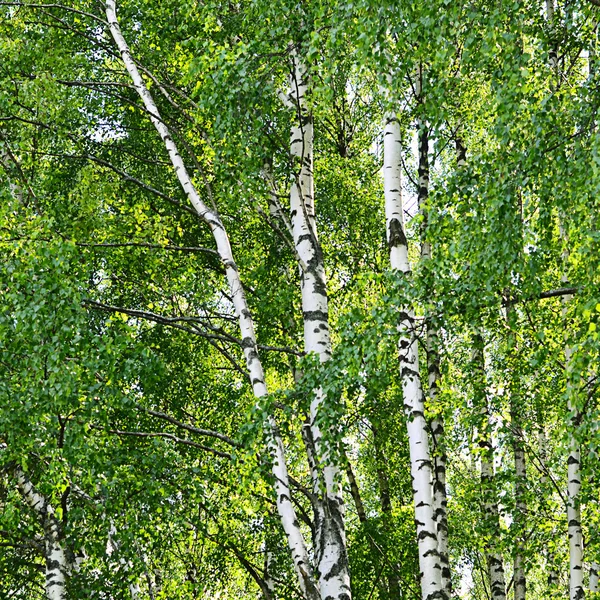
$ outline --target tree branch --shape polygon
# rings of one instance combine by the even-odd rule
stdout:
[[[229,459],[233,458],[231,454],[220,451],[205,445],[175,436],[175,435],[163,432],[143,432],[137,431],[107,430],[94,425],[90,425],[90,428],[121,437],[154,438],[162,438],[170,440],[176,443],[187,445],[210,452],[220,457]]]

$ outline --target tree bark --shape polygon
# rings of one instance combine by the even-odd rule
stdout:
[[[45,570],[45,591],[48,600],[67,600],[66,584],[71,568],[68,559],[68,553],[64,543],[62,525],[56,516],[54,508],[47,499],[35,487],[21,468],[17,466],[13,470],[19,491],[25,501],[35,513],[44,531],[44,550],[46,563]]]
[[[567,515],[570,565],[569,574],[569,594],[570,600],[581,600],[585,596],[583,580],[583,538],[581,522],[580,492],[581,484],[580,461],[580,445],[575,435],[578,424],[579,412],[575,403],[574,390],[570,380],[570,371],[572,356],[572,350],[566,342],[564,349],[567,380],[567,394],[568,398],[567,409],[570,416],[570,433],[569,454],[567,460],[567,475],[568,479],[567,496]],[[566,318],[567,303],[570,297],[563,297],[563,314]]]
[[[522,405],[523,399],[518,388],[518,383],[514,381],[514,373],[517,362],[516,357],[517,346],[514,333],[509,331],[508,355],[509,374],[510,408],[513,452],[515,472],[515,513],[513,518],[515,530],[515,547],[513,571],[514,591],[514,600],[525,600],[526,594],[526,578],[525,569],[527,502],[525,497],[526,489],[526,465],[523,432],[523,410]],[[509,328],[512,314],[510,306],[507,310],[507,317]]]
[[[491,432],[492,426],[486,390],[484,352],[484,341],[480,333],[476,333],[473,338],[473,356],[472,360],[474,377],[473,386],[474,411],[479,412],[480,418],[477,434],[477,443],[479,447],[482,496],[483,519],[485,527],[485,535],[489,540],[486,545],[486,560],[492,600],[506,600],[506,586],[502,555],[496,551],[496,541],[500,536],[498,504],[494,482],[494,451]]]
[[[301,289],[304,332],[304,348],[307,353],[316,353],[321,363],[328,361],[331,356],[326,279],[323,257],[317,234],[314,199],[313,154],[314,133],[313,120],[307,101],[309,86],[309,76],[303,60],[295,46],[291,49],[292,73],[289,99],[296,112],[296,121],[291,131],[290,152],[297,168],[290,190],[290,212],[294,244],[300,264]],[[344,507],[338,460],[339,452],[332,451],[331,444],[336,432],[331,428],[325,439],[319,423],[325,398],[322,389],[314,389],[310,407],[310,422],[311,436],[315,447],[317,464],[314,468],[322,472],[325,493],[321,494],[322,516],[315,524],[316,539],[315,560],[322,599],[350,600],[351,593],[344,518]]]
[[[430,422],[433,447],[433,507],[437,530],[438,549],[441,565],[441,583],[449,598],[452,593],[451,576],[449,562],[446,475],[447,455],[445,445],[445,432],[443,416],[438,401],[440,373],[439,333],[432,321],[432,315],[426,313],[427,329],[427,360],[429,405],[434,414]],[[430,260],[432,252],[431,245],[427,238],[429,183],[429,130],[427,124],[419,118],[418,125],[418,175],[419,179],[418,204],[422,216],[421,237],[421,261]],[[429,292],[433,296],[433,289]]]
[[[600,566],[597,562],[593,562],[590,567],[589,584],[589,591],[593,593],[598,593],[600,590],[599,575],[600,577]]]
[[[581,522],[580,494],[581,482],[580,464],[581,460],[580,451],[580,445],[576,437],[579,419],[579,412],[576,401],[576,390],[571,381],[572,359],[572,349],[568,342],[568,333],[569,329],[567,321],[568,304],[573,296],[566,295],[562,297],[562,317],[565,322],[564,347],[567,402],[567,410],[569,417],[568,427],[570,437],[569,446],[569,454],[567,460],[567,517],[569,548],[569,600],[581,600],[585,595],[583,577],[583,536]],[[563,215],[559,224],[560,234],[564,244],[564,249],[562,254],[563,266],[563,285],[568,283],[567,271],[569,258],[568,237]]]
[[[117,46],[133,84],[166,148],[174,170],[182,188],[199,216],[207,223],[214,237],[218,252],[224,266],[231,295],[239,324],[246,363],[255,397],[260,400],[267,392],[262,364],[258,352],[253,320],[245,296],[238,269],[233,256],[228,235],[218,215],[203,202],[190,177],[171,134],[161,117],[153,98],[142,78],[121,31],[117,18],[115,0],[106,0],[106,14],[110,32]],[[317,600],[320,596],[312,571],[305,542],[297,520],[291,497],[289,481],[282,440],[273,417],[268,417],[266,430],[272,461],[272,470],[278,511],[287,539],[301,591],[307,600]]]
[[[416,522],[422,599],[447,598],[441,583],[441,564],[438,547],[437,530],[433,509],[432,474],[432,465],[419,367],[418,344],[415,332],[415,317],[413,307],[407,306],[401,311],[399,327],[399,358],[405,410],[407,415],[407,424]],[[387,114],[384,130],[384,183],[387,235],[391,267],[409,277],[411,272],[408,256],[408,246],[404,224],[401,184],[401,135],[399,122],[394,114]]]

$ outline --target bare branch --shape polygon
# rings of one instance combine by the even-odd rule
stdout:
[[[177,437],[175,435],[163,432],[146,432],[134,431],[112,430],[106,430],[97,426],[91,425],[91,428],[110,434],[124,437],[151,438],[164,438],[180,444],[187,445],[207,451],[223,458],[231,459],[232,455],[198,443],[193,441]]]
[[[198,253],[209,253],[218,257],[219,255],[217,251],[213,249],[202,247],[186,247],[171,245],[165,245],[141,242],[135,242],[89,243],[79,242],[75,245],[83,247],[94,247],[98,248],[103,247],[109,248],[128,247],[136,247],[157,249],[164,250],[169,250],[190,253],[200,252]]]
[[[146,413],[169,422],[181,428],[196,434],[215,438],[221,440],[230,445],[237,448],[241,448],[242,444],[225,435],[215,431],[203,429],[181,422],[167,414],[162,412],[148,409],[143,409]]]

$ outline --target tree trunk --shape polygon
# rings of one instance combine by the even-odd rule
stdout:
[[[43,495],[39,493],[20,467],[15,467],[14,472],[19,491],[26,502],[35,513],[44,531],[44,550],[46,563],[45,570],[45,592],[48,600],[67,600],[66,584],[70,571],[70,566],[67,557],[68,553],[65,547],[62,532],[62,526],[55,514],[54,508]]]
[[[527,507],[526,494],[526,465],[523,432],[522,426],[523,420],[523,399],[518,388],[518,383],[513,380],[517,359],[516,353],[517,347],[514,333],[509,330],[508,357],[509,372],[510,408],[513,452],[515,471],[515,513],[513,518],[515,530],[515,547],[513,571],[514,591],[514,600],[525,600],[526,592],[525,557]],[[511,317],[515,316],[510,307],[507,310],[507,319],[511,328]]]
[[[547,473],[547,456],[548,456],[546,432],[544,418],[542,411],[538,410],[537,418],[538,424],[538,446],[539,460],[542,471],[540,479],[542,486],[547,486],[549,479]],[[553,598],[560,596],[559,583],[559,576],[556,567],[554,554],[546,548],[543,553],[546,559],[546,563],[548,592],[548,597]]]
[[[492,441],[492,427],[486,391],[484,352],[484,340],[479,333],[474,335],[473,342],[473,371],[474,375],[473,388],[474,411],[479,412],[480,418],[477,434],[477,441],[480,452],[481,483],[483,502],[483,519],[485,527],[485,534],[489,541],[486,548],[486,560],[492,600],[506,600],[506,587],[502,555],[495,550],[495,542],[499,537],[500,533],[499,522],[499,510],[494,481],[494,451]]]
[[[598,593],[600,590],[599,579],[600,569],[600,565],[595,562],[590,565],[589,586],[589,591],[593,593]]]
[[[525,551],[525,529],[527,510],[527,505],[525,497],[526,469],[525,454],[522,439],[521,419],[519,413],[518,399],[511,395],[511,411],[513,427],[513,446],[515,470],[515,494],[516,506],[515,523],[517,530],[516,550],[514,560],[514,600],[525,600],[526,594],[526,580],[524,559]]]
[[[400,314],[399,333],[399,358],[405,410],[407,415],[407,424],[416,522],[422,599],[447,598],[441,584],[441,563],[438,550],[437,529],[433,511],[432,466],[427,427],[424,411],[424,400],[419,369],[418,344],[415,332],[415,317],[413,308],[407,305]],[[410,276],[407,239],[405,234],[401,188],[401,135],[399,123],[395,115],[387,115],[384,131],[384,179],[387,237],[389,247],[391,268],[403,273],[406,277]]]
[[[572,357],[572,350],[568,342],[568,324],[566,323],[568,306],[572,296],[566,294],[562,299],[562,315],[565,322],[565,345],[564,349],[567,402],[567,411],[570,416],[568,426],[570,436],[569,453],[567,460],[567,514],[569,549],[569,600],[579,600],[585,597],[583,578],[583,537],[581,523],[580,490],[581,486],[580,461],[580,445],[576,437],[579,418],[579,411],[576,404],[575,389],[571,381]],[[562,281],[564,285],[568,284],[567,269],[569,256],[567,231],[565,226],[563,217],[559,225],[561,237],[565,246],[562,257],[563,261],[563,274]]]
[[[567,460],[568,481],[567,496],[567,513],[570,565],[569,586],[570,590],[569,594],[570,600],[579,600],[585,597],[583,581],[583,539],[581,523],[580,491],[581,485],[580,462],[580,446],[575,436],[575,432],[577,428],[579,413],[574,403],[572,386],[569,381],[569,375],[572,351],[568,344],[565,347],[565,356],[567,376],[568,412],[571,416],[569,454]],[[564,300],[566,315],[566,304],[569,300]]]
[[[177,178],[193,207],[210,228],[216,243],[217,250],[224,266],[234,307],[238,318],[245,358],[255,397],[260,400],[267,392],[262,364],[258,354],[254,325],[234,258],[227,233],[218,215],[203,202],[189,175],[170,132],[162,119],[150,92],[144,82],[121,31],[117,18],[115,0],[106,0],[106,14],[110,32],[117,46],[135,89],[143,102],[152,122],[164,143]],[[302,595],[308,600],[317,600],[320,596],[312,571],[305,542],[297,520],[291,497],[289,481],[282,440],[273,417],[268,417],[266,430],[272,462],[272,468],[278,513],[287,538]]]
[[[441,565],[441,584],[449,597],[452,593],[448,548],[448,536],[446,470],[447,458],[445,444],[445,433],[443,415],[438,403],[438,394],[440,375],[439,333],[432,321],[432,316],[426,313],[427,329],[427,360],[429,405],[434,414],[430,424],[433,446],[433,507],[437,530],[438,549]],[[418,121],[418,149],[419,153],[418,168],[419,183],[418,194],[418,205],[422,216],[421,237],[421,262],[431,259],[431,246],[426,237],[428,220],[429,172],[429,128],[423,120]],[[433,296],[433,289],[429,292]]]
[[[304,331],[304,348],[307,353],[315,353],[323,364],[331,357],[326,280],[322,251],[318,240],[315,215],[313,165],[313,120],[307,102],[309,78],[305,65],[294,46],[291,53],[293,67],[289,99],[296,111],[296,122],[291,131],[290,153],[298,169],[290,190],[290,211],[294,243],[300,264],[301,288]],[[316,537],[315,560],[322,599],[350,600],[351,596],[349,566],[347,557],[343,499],[338,460],[339,452],[332,452],[330,445],[335,434],[333,430],[327,432],[329,440],[324,440],[319,421],[324,400],[323,390],[319,389],[314,390],[310,408],[310,425],[312,440],[315,446],[317,463],[323,476],[325,493],[321,500],[323,517],[315,523]]]

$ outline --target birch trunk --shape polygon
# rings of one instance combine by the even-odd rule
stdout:
[[[575,404],[574,391],[569,377],[572,357],[572,350],[566,342],[564,351],[567,376],[567,388],[568,404],[567,409],[570,416],[570,434],[569,455],[567,461],[567,475],[568,479],[567,498],[567,515],[570,565],[569,574],[569,600],[579,600],[585,597],[583,579],[583,537],[581,523],[580,490],[581,486],[580,461],[580,446],[575,436],[579,416],[579,412]],[[570,297],[564,296],[563,301],[563,315],[566,319],[567,306]]]
[[[70,570],[70,565],[68,559],[68,553],[65,547],[62,532],[62,525],[56,516],[54,508],[43,495],[39,493],[20,467],[15,467],[14,472],[19,491],[26,502],[35,513],[44,531],[44,548],[46,564],[45,569],[45,591],[48,600],[67,600],[66,584]]]
[[[190,177],[169,129],[161,118],[153,98],[142,78],[121,31],[117,18],[115,0],[106,0],[106,14],[110,32],[118,48],[131,80],[164,144],[179,182],[195,210],[211,229],[225,272],[239,325],[246,362],[255,397],[260,400],[267,392],[262,364],[258,354],[254,324],[246,300],[238,269],[233,256],[227,233],[218,215],[204,203]],[[282,440],[274,419],[270,417],[267,423],[267,434],[272,462],[277,508],[287,539],[301,591],[307,600],[317,600],[319,596],[317,584],[314,579],[303,535],[299,527],[291,497],[289,481]]]
[[[312,116],[307,101],[309,78],[305,64],[294,46],[291,53],[293,68],[289,98],[296,111],[296,122],[291,130],[290,153],[297,169],[290,191],[290,212],[294,244],[300,265],[301,289],[304,332],[304,348],[307,353],[315,353],[323,364],[331,357],[326,280],[323,257],[317,234],[314,199],[313,156],[314,133]],[[350,577],[346,546],[343,497],[340,482],[340,467],[337,460],[338,452],[332,452],[323,436],[319,422],[324,396],[322,389],[315,389],[310,407],[310,429],[318,463],[323,476],[325,493],[321,500],[322,519],[317,519],[315,526],[316,533],[315,560],[321,595],[324,599],[347,600],[351,598]]]
[[[401,312],[399,327],[399,358],[405,410],[407,414],[407,421],[417,536],[422,599],[447,598],[441,583],[441,565],[438,548],[437,529],[433,511],[432,466],[427,427],[424,412],[424,401],[419,369],[418,345],[415,330],[415,317],[413,308],[408,306]],[[406,276],[410,275],[407,238],[405,233],[401,187],[401,135],[399,123],[395,115],[387,115],[384,129],[384,185],[387,231],[391,268],[401,272]]]
[[[599,575],[600,577],[600,565],[595,562],[590,565],[589,586],[589,591],[592,593],[598,593],[600,590]]]
[[[538,409],[537,419],[539,427],[538,432],[538,448],[539,460],[542,471],[540,479],[543,487],[547,486],[549,480],[546,473],[547,469],[547,458],[548,454],[545,421],[542,411]],[[559,596],[559,577],[555,562],[555,557],[553,553],[545,548],[544,553],[546,560],[547,579],[548,589],[548,597],[553,598]]]
[[[438,552],[441,564],[441,584],[449,597],[452,593],[448,548],[447,492],[446,489],[446,470],[447,458],[445,446],[445,433],[443,417],[438,402],[438,394],[440,375],[439,334],[431,319],[431,315],[426,314],[427,328],[427,360],[429,403],[435,415],[430,422],[433,447],[433,508],[437,529]],[[418,173],[419,178],[418,205],[422,216],[421,239],[421,261],[428,261],[431,257],[431,246],[426,237],[428,218],[428,210],[427,201],[429,194],[429,130],[426,122],[418,121],[418,148],[419,152]]]
[[[479,411],[480,419],[477,435],[477,441],[480,452],[480,460],[481,482],[483,501],[483,515],[486,528],[486,533],[490,541],[487,545],[486,552],[486,560],[492,600],[506,600],[506,587],[502,555],[495,550],[494,540],[498,539],[500,534],[499,523],[499,511],[494,482],[494,452],[491,433],[492,427],[486,391],[484,353],[484,342],[481,334],[476,334],[473,339],[474,405],[475,411]]]
[[[513,572],[514,590],[514,600],[525,600],[526,594],[525,553],[525,535],[527,512],[527,504],[525,496],[526,486],[526,466],[522,424],[523,420],[522,409],[522,401],[517,384],[513,380],[517,360],[516,353],[517,347],[514,333],[510,330],[509,335],[508,362],[510,370],[509,376],[510,404],[510,409],[512,432],[512,442],[515,472],[515,513],[513,518],[516,531]],[[507,310],[507,320],[510,328],[511,316],[517,316],[512,314],[510,306]]]
[[[569,600],[579,600],[585,597],[583,578],[583,537],[581,523],[580,492],[581,485],[580,462],[580,445],[576,438],[575,433],[578,427],[579,413],[576,403],[575,390],[571,382],[572,358],[572,349],[569,345],[567,321],[568,304],[573,296],[565,295],[562,299],[562,316],[565,323],[565,345],[564,349],[567,399],[567,409],[570,420],[568,424],[570,432],[569,454],[567,460],[567,476],[568,480],[567,493],[567,516],[569,547]],[[567,232],[563,221],[564,215],[559,225],[560,234],[565,246],[562,257],[563,263],[563,285],[568,285],[567,268],[569,257]]]
[[[117,531],[113,521],[111,520],[108,534],[107,549],[107,554],[110,555],[114,552],[120,552],[120,544],[115,538]],[[138,600],[140,593],[140,588],[137,582],[129,584],[131,600]],[[122,557],[121,556],[118,561],[125,571],[130,571],[132,564]]]
[[[525,524],[527,512],[527,505],[525,497],[526,469],[525,454],[523,445],[520,409],[518,405],[519,399],[511,395],[511,413],[513,425],[513,446],[515,470],[515,493],[516,507],[515,522],[517,529],[516,551],[514,561],[514,600],[525,600],[526,594],[526,579],[524,558],[525,552]]]

